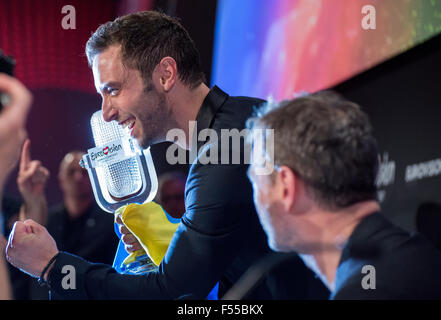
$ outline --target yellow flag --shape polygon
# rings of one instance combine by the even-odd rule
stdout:
[[[151,260],[158,266],[162,260],[166,252],[172,237],[178,227],[178,223],[172,223],[167,219],[166,214],[160,205],[153,202],[149,202],[141,205],[137,204],[130,204],[120,208],[115,213],[115,219],[119,214],[124,224],[137,239]],[[136,257],[145,253],[141,251],[131,253],[124,261],[123,264],[128,264],[135,261]]]

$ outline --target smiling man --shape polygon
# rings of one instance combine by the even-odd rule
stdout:
[[[137,139],[143,148],[162,141],[169,129],[177,127],[171,108],[165,101],[165,93],[160,89],[169,90],[170,84],[165,88],[155,87],[151,80],[145,84],[138,69],[129,68],[124,65],[121,58],[121,45],[112,45],[96,56],[91,62],[97,91],[102,97],[102,104],[103,116],[106,121],[114,120],[131,131],[131,135]],[[169,78],[168,68],[174,68],[173,72],[176,76],[176,62],[172,59],[161,59],[157,71],[164,81],[177,81]],[[200,89],[202,97],[208,93],[208,88],[203,84]]]
[[[109,266],[90,263],[68,253],[59,251],[48,232],[33,221],[17,222],[8,247],[8,258],[11,263],[49,284],[54,297],[80,299],[156,299],[205,298],[218,281],[220,297],[255,261],[270,252],[265,235],[259,223],[252,200],[252,189],[246,176],[247,164],[202,164],[196,160],[190,168],[185,194],[186,211],[165,255],[157,271],[141,276],[124,275],[118,274]],[[219,137],[222,129],[244,129],[246,120],[263,100],[245,97],[230,97],[216,86],[210,90],[205,84],[197,50],[188,34],[175,19],[156,12],[143,12],[122,17],[99,27],[89,40],[86,47],[87,57],[92,68],[97,90],[102,97],[103,115],[106,121],[114,120],[127,127],[143,148],[166,140],[167,130],[178,129],[185,131],[185,137],[175,142],[185,149],[190,149],[192,145],[190,138],[194,134],[189,122],[197,121],[197,136],[201,130],[209,128],[214,129]],[[315,281],[302,264],[296,261],[289,266],[290,278],[295,278],[295,285],[286,281],[283,274],[275,273],[272,284],[284,284],[286,295],[278,295],[277,286],[263,283],[247,298],[261,299],[282,298],[307,298],[308,280]],[[74,266],[76,277],[75,289],[66,290],[62,288],[63,266]],[[213,148],[217,148],[220,141],[204,147],[204,141],[197,141],[198,157],[206,155]],[[135,251],[138,244],[133,238],[125,243]]]

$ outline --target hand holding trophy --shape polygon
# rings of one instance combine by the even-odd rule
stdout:
[[[88,153],[84,155],[80,165],[87,169],[97,203],[104,211],[114,214],[119,224],[123,223],[127,230],[123,235],[131,233],[138,241],[143,248],[130,253],[119,268],[120,273],[131,274],[142,274],[156,269],[164,255],[171,237],[177,228],[176,224],[169,223],[164,212],[160,206],[151,202],[156,195],[158,184],[155,170],[149,149],[141,149],[135,139],[132,139],[128,132],[115,121],[108,122],[104,121],[101,111],[96,111],[91,118],[91,124],[95,147],[88,150]],[[155,236],[155,230],[161,229],[162,240]],[[165,240],[163,234],[167,235]]]

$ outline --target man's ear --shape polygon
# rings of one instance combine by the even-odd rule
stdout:
[[[277,179],[281,189],[282,195],[282,201],[285,211],[291,211],[294,205],[296,198],[296,176],[290,168],[286,166],[281,166],[278,171],[277,175],[278,175]]]
[[[167,92],[171,90],[175,84],[177,79],[177,65],[175,60],[171,57],[163,57],[157,67],[158,74],[159,80],[159,84],[163,91]]]

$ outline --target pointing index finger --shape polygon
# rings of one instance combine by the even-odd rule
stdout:
[[[28,168],[31,161],[30,142],[29,138],[28,140],[27,138],[23,145],[21,156],[20,165],[20,170],[23,171],[27,169]]]

